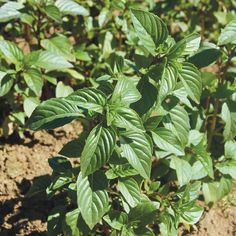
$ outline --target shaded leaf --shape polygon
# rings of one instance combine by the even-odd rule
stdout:
[[[7,94],[11,89],[13,85],[14,81],[14,79],[9,75],[5,72],[0,71],[0,97],[1,97]]]

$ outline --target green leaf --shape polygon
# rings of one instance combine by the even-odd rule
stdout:
[[[109,116],[112,121],[110,122],[115,126],[120,128],[124,128],[128,130],[130,129],[133,130],[144,131],[144,129],[141,118],[139,116],[135,111],[129,108],[123,107],[111,107],[109,111]]]
[[[82,234],[79,229],[78,226],[79,215],[80,215],[79,209],[76,209],[67,213],[66,214],[64,219],[62,223],[62,225],[63,231],[65,236],[82,236]]]
[[[40,51],[40,52],[38,55],[37,59],[34,63],[34,65],[47,70],[62,70],[73,67],[73,65],[67,61],[64,57],[55,53],[48,51]]]
[[[197,155],[197,159],[199,159],[202,164],[208,175],[212,178],[214,177],[213,166],[213,164],[212,159],[210,155],[206,150],[206,149],[203,144],[203,142],[202,140],[199,144],[193,147],[192,148],[193,152]]]
[[[108,196],[107,192],[105,190],[101,190],[93,191],[91,187],[89,182],[88,177],[82,177],[82,174],[79,174],[77,182],[77,203],[80,210],[82,216],[86,223],[89,227],[91,229],[101,220],[103,216],[108,210],[109,203]]]
[[[135,236],[134,231],[132,228],[128,228],[125,224],[122,228],[120,235],[121,236]]]
[[[49,199],[54,195],[56,194],[56,192],[66,186],[72,182],[72,176],[70,174],[64,173],[59,174],[61,175],[53,175],[51,183],[48,187],[46,191],[47,193],[47,195]]]
[[[114,131],[110,128],[106,128],[99,125],[92,130],[87,139],[81,156],[81,169],[83,176],[86,176],[94,172],[100,168],[104,165],[105,165],[111,156],[115,146],[116,142],[116,135]]]
[[[124,164],[122,165],[115,165],[117,166],[110,168],[107,172],[106,170],[106,175],[108,179],[116,179],[118,177],[126,177],[131,176],[138,175],[138,173],[133,167],[132,168],[130,164]]]
[[[84,88],[86,89],[81,89],[76,91],[65,98],[65,100],[72,104],[77,106],[83,109],[87,109],[90,111],[94,111],[102,114],[107,101],[106,97],[102,91],[92,88]]]
[[[40,97],[42,92],[43,82],[42,75],[39,69],[31,68],[24,72],[24,79],[28,87],[33,91],[36,96]]]
[[[142,177],[147,178],[149,178],[151,169],[152,147],[149,141],[145,135],[141,132],[138,132],[130,130],[128,131],[120,132],[120,139],[121,147],[123,151],[122,156],[126,158],[132,167],[138,171]]]
[[[201,94],[202,90],[202,84],[201,75],[197,68],[192,64],[190,63],[184,62],[183,65],[182,70],[179,72],[180,78],[190,98],[197,103],[201,102],[200,101]]]
[[[78,208],[68,212],[67,212],[62,222],[62,226],[63,234],[65,236],[79,236],[88,235],[90,231],[90,230],[83,219],[80,212]]]
[[[36,97],[28,97],[24,99],[24,101],[23,105],[24,111],[27,117],[30,117],[32,113],[35,109],[40,103],[39,99]]]
[[[193,110],[193,107],[191,103],[188,98],[188,95],[181,81],[179,82],[177,82],[175,89],[173,92],[173,96],[177,97],[181,103],[182,103],[188,107]]]
[[[49,39],[45,39],[41,41],[41,43],[42,47],[51,52],[63,57],[67,60],[70,61],[75,61],[75,57],[73,54],[73,47],[70,42],[68,38],[62,35],[60,35]]]
[[[59,23],[61,23],[62,19],[62,15],[58,8],[54,5],[47,5],[44,10],[47,16],[52,19]]]
[[[61,81],[59,82],[58,83],[56,87],[56,96],[57,98],[62,97],[66,97],[74,92],[73,88],[67,85],[66,85]]]
[[[222,162],[221,162],[215,165],[217,166],[215,166],[222,174],[226,175],[229,175],[234,179],[236,180],[236,160],[227,160]]]
[[[172,153],[178,155],[184,155],[184,150],[181,145],[181,144],[178,139],[173,132],[165,128],[158,128],[154,130],[153,129],[152,134],[153,140],[156,145],[161,149],[166,151],[167,152]]]
[[[91,57],[90,57],[89,53],[81,49],[78,49],[75,51],[75,55],[76,59],[83,61],[91,61]]]
[[[49,82],[54,85],[57,85],[57,78],[55,78],[51,76],[45,75],[44,73],[43,78]]]
[[[164,116],[152,116],[146,120],[144,124],[146,130],[151,131],[156,128],[157,128],[161,121],[162,121],[163,117]]]
[[[224,146],[225,152],[225,157],[228,159],[232,159],[236,160],[236,141],[232,140],[231,141],[227,141]]]
[[[118,75],[121,74],[124,66],[124,60],[123,56],[120,55],[116,53],[113,53],[109,56],[108,61],[110,70],[112,71],[114,75]]]
[[[33,130],[46,129],[53,129],[64,125],[68,123],[77,118],[82,117],[81,110],[80,110],[74,105],[60,98],[53,98],[48,100],[41,103],[33,112],[27,123],[29,128]]]
[[[41,50],[35,50],[25,55],[24,56],[23,61],[25,68],[28,68],[33,67],[38,60]]]
[[[215,45],[215,44],[207,42],[204,42],[199,49],[194,55],[189,58],[189,62],[193,64],[197,67],[200,68],[205,67],[213,63],[220,57],[221,53],[220,48]]]
[[[177,178],[180,186],[182,186],[188,184],[190,182],[192,175],[192,168],[190,164],[186,161],[183,159],[173,156],[171,158],[170,166],[171,168],[176,170]]]
[[[129,222],[132,224],[136,224],[139,226],[145,226],[148,224],[152,223],[152,222],[155,218],[157,214],[157,210],[158,210],[160,204],[158,202],[154,202],[145,200],[140,203],[134,208],[131,208],[131,209],[128,215],[129,219]]]
[[[181,40],[175,44],[171,47],[168,53],[168,57],[169,59],[178,58],[178,57],[191,54],[197,51],[199,47],[201,38],[198,34],[193,33],[193,34],[190,35]]]
[[[201,207],[196,205],[194,205],[190,207],[186,206],[184,208],[182,213],[181,211],[181,222],[188,224],[196,224],[200,219],[204,211],[204,208]]]
[[[187,112],[184,108],[183,106],[177,105],[169,111],[168,115],[163,118],[165,128],[169,129],[178,139],[182,146],[183,147],[185,147],[188,142],[189,133],[190,127],[189,117]]]
[[[236,20],[235,20],[231,21],[231,22],[227,24],[225,28],[221,30],[221,33],[218,39],[218,45],[236,44]]]
[[[125,77],[121,77],[123,78],[119,78],[113,93],[111,101],[113,104],[117,103],[120,105],[128,106],[132,103],[136,102],[137,101],[141,98],[141,96],[138,90],[135,85],[135,81],[132,80],[132,79]]]
[[[13,85],[14,81],[14,79],[9,75],[5,72],[0,71],[0,97],[1,97],[7,94],[11,89]]]
[[[72,0],[57,0],[55,3],[56,7],[58,7],[60,11],[64,14],[77,15],[88,16],[89,14],[88,10],[84,8],[84,7]]]
[[[234,182],[231,178],[226,177],[222,176],[224,177],[221,177],[218,190],[218,198],[221,199],[227,195],[232,191]]]
[[[214,203],[221,199],[225,196],[232,190],[233,182],[229,179],[222,177],[220,180],[220,182],[217,182],[203,183],[202,189],[205,201],[207,204],[212,203]]]
[[[224,131],[223,133],[225,140],[233,140],[236,135],[236,118],[235,103],[232,104],[232,111],[229,109],[231,108],[228,103],[224,103],[222,107],[221,116],[222,119],[225,123]]]
[[[25,13],[21,13],[20,18],[21,22],[25,23],[26,24],[27,24],[32,27],[34,21],[34,17],[32,15]]]
[[[159,102],[160,103],[174,90],[177,82],[177,77],[178,71],[176,67],[172,64],[167,64],[169,65],[166,65],[163,71],[163,74],[161,79],[159,92],[158,96]]]
[[[6,58],[8,60],[12,63],[17,64],[21,62],[23,60],[24,56],[23,51],[20,49],[18,47],[15,43],[5,40],[0,40],[0,50]]]
[[[160,230],[161,234],[161,235],[166,236],[174,236],[178,235],[176,224],[176,217],[171,211],[173,210],[170,208],[168,208],[166,212],[162,213],[160,218],[161,222],[159,225]]]
[[[0,7],[0,22],[6,22],[12,19],[14,19],[19,18],[21,14],[18,10],[19,10],[25,7],[21,4],[17,2],[16,2],[11,1],[7,2]]]
[[[197,33],[192,33],[194,34],[191,34],[185,38],[186,44],[186,46],[184,50],[183,55],[190,55],[198,50],[200,45],[201,40],[201,36]]]
[[[117,211],[115,210],[111,210],[107,215],[102,218],[114,229],[119,230],[123,229],[121,228],[128,223],[128,215],[124,212]]]
[[[106,59],[108,58],[113,51],[112,46],[113,34],[109,31],[108,30],[105,34],[105,37],[103,42],[102,57]]]
[[[219,200],[219,197],[217,193],[219,188],[219,183],[217,182],[213,182],[209,183],[203,183],[202,189],[205,201],[207,204],[211,202],[215,203],[216,202]]]
[[[117,187],[118,189],[121,193],[128,204],[132,207],[134,207],[140,202],[141,198],[141,193],[140,188],[138,184],[134,178],[120,178],[118,182],[118,186]]]
[[[148,50],[151,54],[155,55],[155,51],[158,46],[163,43],[164,43],[167,38],[168,34],[168,31],[166,26],[164,22],[157,16],[151,13],[140,10],[136,10],[132,9],[131,12],[131,16],[133,24],[139,38],[142,43]]]
[[[182,206],[184,206],[186,202],[188,203],[192,202],[191,203],[198,199],[201,188],[201,184],[203,184],[199,181],[192,182],[194,183],[182,187],[178,190],[177,195],[180,200],[179,201]]]
[[[203,178],[207,176],[208,174],[205,168],[202,163],[199,160],[195,162],[194,163],[192,166],[192,180],[198,180]]]

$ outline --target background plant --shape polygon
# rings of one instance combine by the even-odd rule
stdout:
[[[2,58],[1,75],[9,78],[2,79],[0,108],[4,111],[1,115],[0,122],[2,127],[1,133],[6,137],[16,129],[22,138],[25,120],[39,102],[54,96],[64,96],[71,92],[71,88],[76,89],[96,84],[98,82],[93,78],[98,78],[104,74],[111,74],[110,62],[117,55],[130,59],[136,54],[140,55],[149,53],[139,43],[130,23],[129,7],[142,7],[143,9],[150,10],[167,22],[172,35],[179,41],[184,35],[199,32],[202,38],[214,42],[219,35],[219,28],[235,18],[234,1],[213,1],[207,0],[191,1],[187,4],[183,1],[122,1],[95,1],[35,0],[2,1],[0,22],[2,39],[14,42],[23,50],[24,57],[31,55],[29,64],[21,62],[23,55],[14,55],[14,47],[9,49],[3,41],[1,49]],[[52,63],[51,58],[64,65],[64,69]],[[44,56],[38,57],[35,52],[44,49]],[[7,58],[6,53],[10,54],[14,57],[13,62]],[[50,61],[51,66],[47,65]],[[64,45],[63,49],[60,45]]]
[[[19,1],[15,2],[9,1],[4,2],[0,8],[1,16],[0,15],[2,41],[1,42],[1,109],[5,111],[1,115],[0,121],[2,125],[2,134],[7,136],[15,129],[10,129],[10,124],[14,124],[15,128],[20,127],[17,132],[23,137],[22,128],[25,122],[25,116],[29,116],[37,104],[42,100],[55,96],[65,96],[75,89],[97,83],[91,78],[101,76],[110,69],[108,65],[109,58],[115,51],[119,51],[122,56],[132,51],[132,32],[129,34],[128,25],[126,3],[116,1],[108,2],[97,1],[96,5],[93,1],[86,1],[80,4],[72,0],[68,1],[60,0],[56,1],[46,0],[38,1]],[[127,48],[123,42],[127,39],[126,32],[129,36],[130,46]],[[121,11],[125,13],[121,17]]]

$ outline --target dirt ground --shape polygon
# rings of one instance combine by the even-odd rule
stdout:
[[[34,132],[33,137],[26,138],[25,142],[21,144],[5,144],[0,147],[0,236],[39,236],[46,235],[46,227],[47,215],[53,207],[52,202],[37,197],[33,197],[29,199],[24,199],[24,196],[29,189],[32,182],[39,176],[43,176],[51,173],[51,169],[48,165],[48,158],[54,156],[60,151],[64,144],[73,139],[76,138],[76,134],[80,133],[82,129],[80,123],[72,123],[56,130],[52,134],[45,131]]]
[[[64,144],[76,137],[76,134],[80,132],[82,128],[79,123],[72,123],[59,129],[52,133],[41,131],[34,133],[32,137],[28,137],[24,143],[20,144],[14,144],[10,143],[0,146],[0,236],[42,236],[46,235],[46,227],[47,215],[53,207],[51,202],[38,197],[34,197],[30,199],[24,199],[24,195],[29,189],[32,182],[39,176],[50,174],[50,169],[48,165],[47,159],[52,156],[57,154]],[[191,233],[181,233],[181,235],[198,236],[236,236],[236,206],[225,206],[223,207],[214,207],[204,214],[200,223],[192,228]]]

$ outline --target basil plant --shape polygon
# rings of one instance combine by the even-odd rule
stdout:
[[[33,130],[46,129],[53,129],[64,125],[76,119],[83,123],[83,131],[78,138],[69,142],[63,147],[58,156],[49,159],[49,164],[53,170],[52,176],[48,179],[31,188],[28,194],[28,198],[41,190],[38,186],[45,186],[48,197],[53,199],[59,194],[61,198],[60,204],[57,204],[48,217],[48,235],[156,235],[160,233],[167,236],[176,235],[179,224],[187,226],[198,222],[204,210],[195,202],[202,187],[201,179],[212,179],[214,176],[211,156],[207,151],[207,140],[206,135],[199,132],[192,120],[192,115],[198,111],[202,90],[202,81],[200,72],[194,65],[187,61],[188,57],[192,55],[199,49],[200,38],[197,34],[192,34],[177,42],[170,36],[166,25],[159,17],[149,12],[132,9],[130,13],[138,46],[133,55],[129,59],[115,54],[110,63],[111,73],[97,78],[95,86],[80,89],[65,97],[53,98],[43,102],[36,107],[28,121],[28,127]]]

